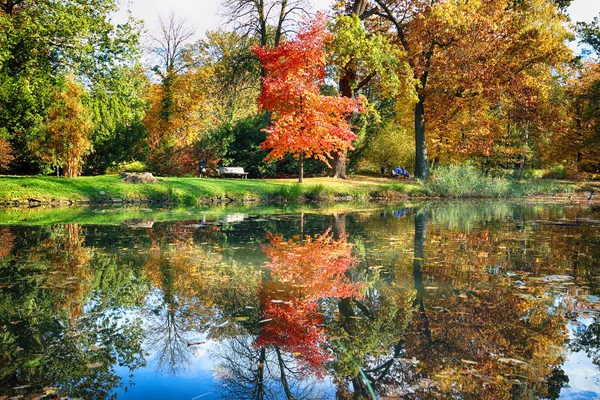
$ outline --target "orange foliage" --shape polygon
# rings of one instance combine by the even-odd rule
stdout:
[[[569,100],[569,124],[566,128],[555,132],[548,147],[548,153],[552,162],[567,162],[577,169],[587,170],[588,172],[597,171],[600,161],[600,113],[598,105],[600,98],[600,63],[589,61],[584,64],[582,69],[575,72],[573,77],[566,84],[567,99]],[[555,145],[560,142],[560,146]]]
[[[275,346],[294,354],[299,362],[304,364],[319,376],[324,373],[324,363],[332,357],[323,347],[327,339],[323,325],[323,317],[319,311],[318,301],[327,298],[359,297],[362,290],[362,285],[351,283],[344,274],[353,266],[355,259],[351,254],[351,246],[345,239],[335,240],[329,231],[313,238],[307,236],[303,242],[299,242],[297,238],[286,241],[279,235],[269,235],[270,246],[263,246],[263,251],[272,260],[266,266],[276,281],[264,286],[261,301],[263,308],[263,319],[268,320],[255,342],[256,347]]]
[[[0,139],[0,171],[7,169],[12,161],[14,160],[12,149],[10,145],[6,140]]]
[[[427,133],[426,142],[429,152],[438,162],[455,162],[474,156],[493,157],[496,145],[507,133],[507,125],[523,121],[507,111],[531,110],[548,95],[544,92],[549,74],[571,59],[572,53],[565,43],[569,35],[564,25],[565,19],[551,1],[533,0],[526,2],[516,2],[477,0],[464,1],[420,0],[376,0],[386,18],[397,31],[397,37],[419,82],[416,88],[420,100],[424,105],[424,114]]]
[[[324,82],[326,58],[325,44],[332,39],[331,35],[326,29],[327,20],[322,13],[316,19],[302,27],[295,38],[275,48],[254,47],[253,51],[260,59],[266,75],[263,79],[263,89],[258,101],[263,108],[273,113],[274,123],[266,129],[268,135],[261,147],[271,149],[268,159],[279,159],[288,153],[298,157],[302,156],[318,158],[325,162],[336,152],[344,152],[352,147],[352,143],[357,137],[351,130],[348,118],[352,113],[363,111],[362,102],[355,99],[336,96],[323,96],[319,91]]]
[[[147,143],[150,149],[149,160],[158,172],[165,175],[175,175],[196,172],[198,158],[193,145],[214,121],[206,100],[207,90],[203,85],[207,72],[204,68],[181,75],[173,75],[169,84],[153,85],[150,101],[150,110],[147,111],[144,123],[148,131]]]
[[[91,142],[88,135],[93,130],[93,123],[89,114],[82,102],[83,88],[75,82],[73,78],[69,78],[66,84],[66,90],[55,93],[55,104],[50,110],[45,124],[43,136],[32,141],[30,145],[34,153],[44,162],[56,167],[60,166],[64,168],[64,175],[68,177],[77,177],[81,171],[83,156],[91,150]]]
[[[43,247],[47,252],[47,258],[50,263],[50,272],[48,276],[48,284],[62,293],[62,300],[56,305],[58,309],[66,309],[71,317],[77,317],[82,315],[88,292],[93,277],[93,273],[88,264],[92,254],[90,249],[84,247],[85,236],[81,227],[75,224],[66,224],[58,229],[56,237],[47,239],[43,243]]]

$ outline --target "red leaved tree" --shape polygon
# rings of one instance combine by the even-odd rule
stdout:
[[[253,52],[259,57],[266,75],[263,79],[263,87],[259,102],[262,108],[272,113],[273,124],[266,129],[267,137],[261,146],[272,150],[267,159],[279,159],[288,153],[298,158],[300,163],[299,182],[303,182],[303,162],[305,157],[314,157],[327,163],[333,153],[344,152],[352,148],[352,141],[358,138],[352,131],[348,120],[351,113],[363,111],[362,102],[357,99],[334,96],[327,96],[320,94],[320,87],[324,84],[326,59],[325,44],[332,39],[332,34],[326,30],[327,20],[324,14],[319,14],[313,21],[303,26],[294,39],[283,43],[276,48],[254,47]]]
[[[346,274],[354,266],[356,259],[351,255],[352,247],[344,238],[335,240],[328,229],[325,233],[313,237],[307,236],[302,240],[298,237],[285,241],[281,235],[268,235],[269,245],[263,246],[263,251],[271,260],[265,267],[270,271],[273,282],[264,285],[260,298],[263,311],[262,316],[266,321],[255,343],[256,347],[272,346],[294,355],[298,364],[318,376],[324,375],[324,363],[333,357],[325,348],[327,337],[323,324],[324,318],[319,309],[319,302],[325,299],[337,299],[361,296],[365,286],[350,281]]]

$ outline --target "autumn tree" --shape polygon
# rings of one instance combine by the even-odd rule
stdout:
[[[416,149],[415,176],[424,179],[430,177],[427,152],[428,144],[425,127],[426,111],[430,117],[426,120],[432,131],[438,130],[444,141],[447,130],[443,127],[444,119],[439,119],[431,112],[437,110],[449,110],[448,117],[452,119],[459,113],[466,119],[457,133],[462,140],[466,140],[464,133],[471,133],[471,127],[478,127],[479,119],[468,119],[469,112],[461,113],[468,105],[476,105],[475,110],[488,110],[508,88],[527,86],[528,81],[535,78],[537,69],[554,67],[568,58],[569,52],[564,43],[568,35],[563,24],[564,18],[554,3],[546,0],[529,0],[513,2],[507,5],[505,1],[459,1],[455,2],[411,0],[407,2],[394,0],[375,0],[378,10],[376,14],[388,22],[396,37],[397,44],[405,51],[416,80],[417,101],[414,107],[414,122]],[[485,137],[486,131],[481,131],[483,138],[477,146],[489,143],[489,139]]]
[[[88,136],[93,128],[93,124],[88,112],[82,102],[83,88],[70,77],[64,89],[55,94],[54,105],[50,110],[41,135],[32,140],[30,144],[33,153],[37,155],[42,161],[55,168],[58,176],[59,168],[63,168],[65,177],[77,177],[81,171],[83,156],[89,152],[91,147],[91,142]]]
[[[270,244],[263,246],[263,250],[270,260],[266,267],[272,275],[273,282],[264,286],[261,296],[261,301],[264,318],[270,321],[264,325],[256,342],[256,346],[274,346],[286,352],[296,354],[297,361],[305,365],[314,373],[321,376],[325,373],[325,362],[331,358],[324,348],[327,338],[323,325],[324,319],[319,310],[319,302],[325,299],[334,299],[360,297],[363,286],[349,281],[345,274],[354,266],[355,259],[351,254],[352,246],[346,241],[346,237],[335,239],[329,229],[324,234],[284,240],[281,235],[267,235]]]
[[[351,114],[363,110],[362,102],[355,99],[322,95],[319,91],[324,82],[325,74],[326,53],[324,47],[331,38],[331,34],[326,31],[326,18],[321,15],[311,23],[304,25],[295,38],[273,49],[262,47],[255,47],[254,52],[260,59],[266,74],[263,80],[263,89],[258,101],[263,108],[273,112],[274,123],[266,129],[267,138],[262,147],[271,149],[270,159],[279,159],[288,153],[300,159],[299,183],[303,181],[303,164],[305,157],[314,157],[327,163],[334,152],[350,149],[356,136],[351,130],[348,118]]]
[[[359,93],[364,94],[371,103],[376,104],[384,98],[390,98],[399,97],[401,91],[411,91],[414,85],[408,64],[404,60],[404,53],[383,34],[368,24],[368,19],[377,11],[377,7],[368,4],[367,0],[348,1],[331,23],[331,29],[335,36],[330,45],[330,68],[332,77],[337,80],[339,93],[342,97],[354,98]],[[346,178],[346,153],[333,153],[329,174],[331,177]]]
[[[159,172],[166,174],[176,174],[185,172],[185,166],[191,166],[189,156],[189,146],[195,138],[199,121],[199,116],[197,110],[202,104],[196,97],[198,93],[197,86],[190,86],[195,81],[191,75],[186,75],[191,64],[188,42],[194,36],[194,31],[186,25],[184,20],[171,13],[166,20],[160,18],[160,26],[159,33],[153,37],[153,53],[157,56],[158,64],[154,66],[153,70],[160,79],[160,83],[153,85],[150,97],[150,108],[143,123],[149,131],[147,141],[150,151],[149,160]]]
[[[565,145],[558,149],[550,147],[550,151],[554,154],[553,161],[566,162],[577,168],[592,172],[596,171],[600,165],[600,154],[599,150],[600,138],[600,64],[596,59],[590,57],[581,64],[580,68],[574,70],[564,86],[569,104],[570,125],[567,129],[557,132],[554,136],[555,142],[559,141]],[[600,19],[596,16],[591,23],[577,23],[578,36],[582,44],[589,46],[591,50],[584,50],[589,53],[593,51],[596,55],[600,54]]]
[[[258,42],[255,38],[243,36],[236,32],[228,32],[220,30],[206,33],[207,38],[198,42],[193,46],[193,60],[194,68],[207,68],[211,72],[205,76],[208,81],[206,85],[209,91],[209,100],[212,104],[212,114],[217,115],[215,124],[232,124],[241,119],[256,115],[257,111],[256,99],[260,93],[261,80],[259,66],[250,48]]]

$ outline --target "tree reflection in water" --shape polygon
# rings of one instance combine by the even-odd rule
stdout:
[[[372,259],[357,248],[354,255],[346,233],[346,214],[334,214],[332,228],[319,235],[284,239],[282,235],[269,234],[262,249],[268,260],[261,276],[246,270],[246,275],[234,274],[235,268],[213,255],[178,243],[176,253],[167,256],[169,268],[157,264],[162,281],[152,280],[162,288],[165,304],[172,304],[173,320],[181,324],[159,325],[160,340],[178,343],[183,354],[190,354],[189,339],[168,330],[189,327],[221,342],[213,354],[219,365],[217,380],[224,385],[223,395],[232,398],[314,398],[326,396],[317,382],[328,373],[333,376],[337,398],[370,398],[372,393],[382,397],[425,398],[490,398],[553,397],[565,382],[559,367],[564,359],[560,346],[565,339],[562,312],[551,307],[551,299],[540,292],[521,296],[507,283],[474,282],[427,263],[428,254],[439,257],[437,243],[444,242],[443,254],[464,253],[465,242],[448,242],[444,237],[452,226],[438,226],[427,235],[430,210],[415,208],[411,210],[414,234],[396,239],[413,249],[410,259],[400,257],[387,266],[381,258]],[[178,271],[172,276],[186,276],[186,281],[175,281],[167,288],[168,268]],[[406,279],[407,261],[411,261],[411,283]],[[474,236],[470,240],[480,248],[486,244]],[[170,363],[182,366],[186,360],[171,358]]]
[[[270,261],[264,266],[270,277],[264,279],[259,289],[259,319],[251,326],[246,325],[247,331],[254,332],[256,336],[241,335],[227,342],[226,346],[221,346],[219,356],[222,360],[222,379],[227,382],[227,393],[233,398],[276,398],[279,393],[287,398],[320,398],[325,396],[316,381],[324,376],[326,362],[333,361],[333,355],[326,345],[328,340],[325,329],[324,306],[340,298],[358,295],[363,291],[363,285],[351,283],[345,274],[354,266],[355,259],[351,254],[351,247],[345,239],[334,240],[332,232],[328,230],[321,235],[296,237],[285,241],[281,235],[267,235],[269,243],[262,248]]]
[[[42,235],[27,236],[23,231],[18,234],[19,241],[28,240],[28,246],[13,246],[17,236],[10,233],[8,229],[2,229],[0,239],[0,267],[2,272],[0,281],[0,396],[23,396],[33,398],[56,391],[83,399],[114,397],[114,389],[126,386],[115,370],[115,364],[134,370],[145,364],[140,345],[142,332],[139,321],[127,317],[112,306],[121,306],[123,298],[115,294],[109,303],[103,302],[103,297],[96,292],[106,284],[113,265],[84,245],[85,229],[73,224],[55,225]],[[131,295],[142,289],[130,280],[110,283],[127,286]]]
[[[167,378],[188,368],[200,349],[207,349],[215,359],[214,381],[220,396],[233,399],[310,398],[360,399],[364,398],[447,399],[489,399],[556,398],[568,380],[561,368],[565,357],[565,311],[556,299],[556,289],[566,296],[586,284],[596,290],[594,259],[599,257],[592,225],[578,224],[565,242],[560,225],[546,224],[532,218],[578,218],[576,211],[536,210],[504,204],[471,208],[450,204],[401,207],[402,213],[388,210],[359,213],[337,213],[330,216],[285,216],[237,227],[228,224],[199,227],[188,223],[155,223],[152,228],[104,228],[59,224],[50,228],[21,230],[0,227],[0,395],[31,395],[59,382],[64,393],[86,398],[109,396],[125,383],[114,370],[117,363],[134,369],[145,364],[143,348],[154,356],[154,366]],[[584,351],[598,364],[600,344],[598,322],[576,328],[571,350]],[[542,276],[549,274],[572,274],[575,285],[558,288],[545,285]],[[108,237],[89,237],[103,229],[120,234],[128,251],[113,248]],[[145,332],[133,316],[131,310],[141,310]],[[312,233],[289,238],[289,230]],[[29,383],[31,389],[8,390]],[[283,232],[260,237],[259,232]]]

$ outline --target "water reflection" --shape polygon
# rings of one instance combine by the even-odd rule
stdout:
[[[482,399],[558,398],[569,382],[566,359],[572,351],[587,355],[597,366],[600,346],[597,307],[600,212],[589,208],[488,203],[470,205],[447,203],[382,208],[371,211],[261,215],[236,213],[232,218],[206,215],[194,220],[162,223],[157,215],[119,226],[61,224],[39,227],[0,227],[0,395],[33,397],[56,392],[79,398],[130,397],[144,398],[144,388],[167,387],[202,362],[210,364],[206,381],[188,393],[183,386],[170,386],[170,397],[257,399],[465,398]],[[154,375],[151,381],[136,380],[138,373]]]
[[[55,226],[44,232],[21,232],[9,233],[7,229],[3,229],[2,249],[0,283],[2,294],[0,302],[0,354],[2,362],[0,368],[1,393],[30,396],[55,393],[58,384],[64,391],[76,397],[108,397],[124,382],[115,372],[115,365],[126,365],[132,370],[144,364],[140,346],[141,330],[139,320],[128,318],[120,309],[119,297],[115,294],[109,304],[102,303],[89,288],[104,286],[109,278],[101,274],[109,271],[109,264],[100,272],[89,263],[93,259],[101,264],[104,260],[100,255],[94,255],[92,249],[85,246],[82,228],[76,225]],[[135,291],[137,286],[131,285],[128,290]],[[23,246],[27,241],[36,245]],[[122,283],[112,281],[111,285]]]

